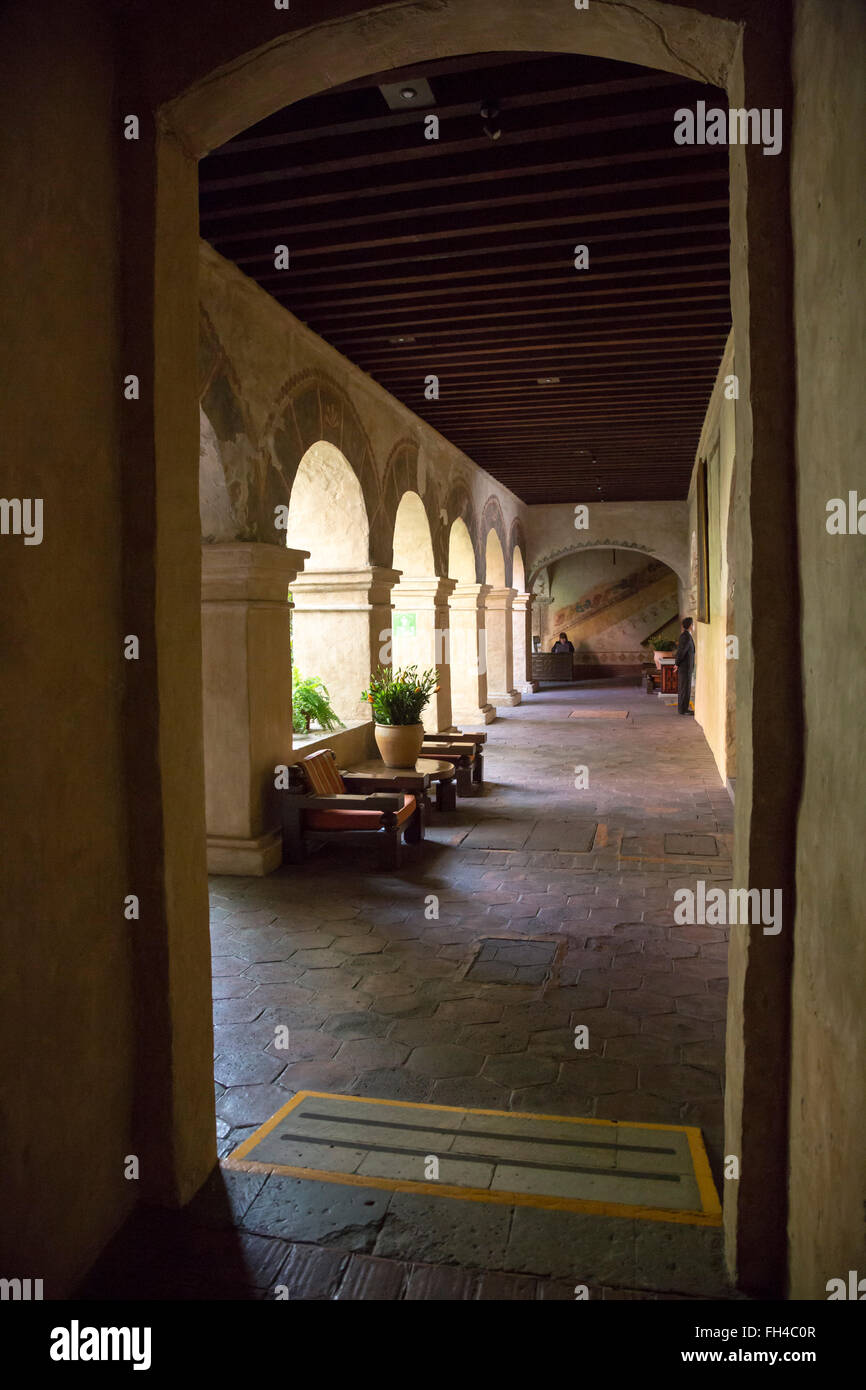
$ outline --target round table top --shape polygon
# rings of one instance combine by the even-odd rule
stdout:
[[[425,775],[434,780],[449,780],[456,774],[452,763],[430,758],[418,758],[414,765],[403,768],[394,768],[386,766],[381,759],[373,759],[354,765],[346,770],[350,773],[354,773],[369,777],[378,777],[389,779],[410,776],[414,774],[421,776]]]
[[[454,776],[455,770],[452,763],[440,760],[421,757],[416,762],[415,767],[417,771],[426,773],[435,779],[446,780]]]

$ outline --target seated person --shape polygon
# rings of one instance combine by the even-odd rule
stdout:
[[[554,645],[552,649],[552,654],[573,654],[575,650],[573,644],[569,641],[565,632],[560,632],[558,641]]]

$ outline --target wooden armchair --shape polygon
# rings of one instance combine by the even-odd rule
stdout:
[[[313,837],[324,840],[339,839],[344,843],[366,836],[377,838],[381,868],[397,868],[401,861],[401,837],[411,844],[423,840],[423,804],[413,796],[398,790],[372,792],[352,790],[351,773],[340,774],[332,749],[322,749],[312,753],[290,768],[290,786],[281,797],[284,859],[292,863],[303,862],[306,839]]]
[[[455,769],[457,795],[467,796],[480,793],[484,786],[484,769],[483,746],[487,737],[486,733],[477,734],[455,731],[451,733],[425,734],[421,756],[435,757],[443,761],[451,761]]]

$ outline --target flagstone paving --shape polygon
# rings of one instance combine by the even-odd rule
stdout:
[[[674,891],[699,881],[729,886],[732,807],[700,728],[633,684],[610,683],[541,690],[487,728],[486,792],[433,819],[428,841],[407,854],[400,872],[379,873],[372,854],[327,846],[301,867],[287,867],[265,879],[214,878],[211,882],[216,1102],[220,1156],[226,1156],[300,1089],[469,1107],[700,1126],[721,1194],[727,927],[674,924]],[[574,1284],[587,1283],[594,1297],[725,1296],[720,1230],[483,1204],[265,1175],[214,1174],[239,1240],[278,1243],[261,1265],[241,1254],[236,1288],[268,1289],[287,1282],[298,1298],[574,1298]],[[586,1048],[574,1048],[577,1028],[586,1029]],[[508,949],[508,942],[536,942],[536,948]],[[195,1231],[202,1199],[189,1210]]]
[[[732,807],[699,726],[635,686],[611,684],[543,690],[488,727],[485,795],[459,800],[456,812],[434,816],[429,838],[397,873],[381,874],[362,848],[350,856],[329,845],[300,868],[288,867],[268,879],[212,879],[216,1072],[220,1154],[226,1155],[299,1088],[464,1106],[699,1126],[720,1183],[727,927],[675,925],[673,891],[705,882],[729,886]],[[516,951],[508,954],[508,940],[552,944],[554,963]],[[575,1050],[575,1028],[588,1029],[587,1048]],[[279,1049],[276,1029],[288,1027],[288,1049]]]

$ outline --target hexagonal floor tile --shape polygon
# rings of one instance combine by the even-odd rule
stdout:
[[[411,1070],[436,1079],[463,1075],[467,1076],[479,1074],[484,1059],[483,1055],[465,1048],[450,1044],[431,1044],[417,1047],[411,1052],[406,1063]]]

